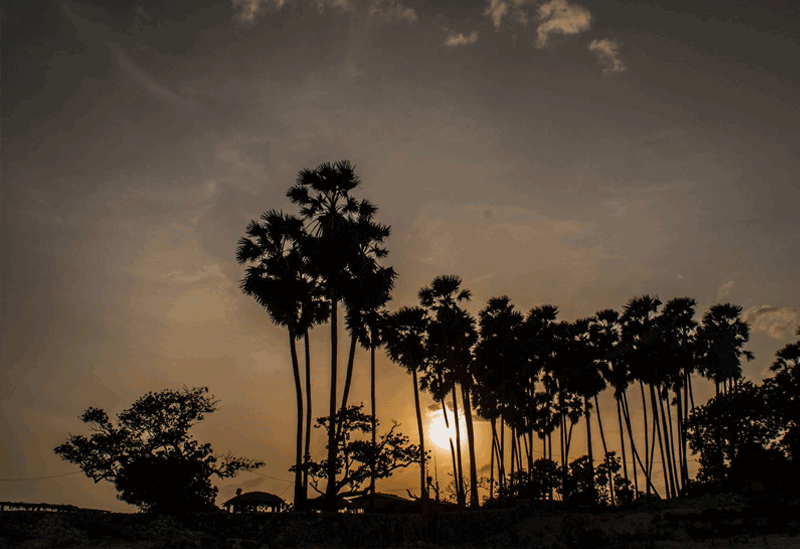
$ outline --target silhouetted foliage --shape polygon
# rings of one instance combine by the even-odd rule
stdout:
[[[765,389],[748,381],[737,383],[733,390],[726,394],[720,394],[704,405],[697,408],[688,420],[687,429],[689,444],[692,450],[700,454],[700,468],[697,475],[697,482],[722,489],[732,487],[731,465],[747,451],[751,453],[754,445],[760,448],[769,448],[780,431],[780,424],[776,413],[769,405]]]
[[[208,388],[184,388],[180,391],[166,390],[156,393],[151,392],[140,398],[128,409],[118,415],[118,425],[113,424],[104,410],[90,406],[79,419],[94,426],[92,436],[71,435],[68,441],[53,450],[64,459],[78,465],[95,482],[105,480],[113,483],[118,491],[118,499],[137,506],[144,512],[171,514],[215,510],[214,501],[217,491],[210,481],[212,475],[222,478],[234,477],[238,471],[255,469],[265,464],[259,461],[213,454],[210,444],[201,444],[187,435],[191,426],[204,419],[204,415],[216,410],[217,401],[207,394]]]
[[[363,404],[350,406],[344,411],[340,411],[334,419],[334,428],[336,429],[338,451],[335,466],[336,478],[334,495],[338,499],[368,494],[368,488],[361,487],[365,481],[369,481],[372,473],[378,479],[390,477],[395,470],[419,462],[422,458],[422,453],[418,445],[409,444],[409,438],[394,430],[400,425],[395,422],[389,431],[380,437],[376,444],[361,437],[370,433],[373,425],[373,417],[362,412]],[[308,465],[311,485],[318,493],[328,495],[327,488],[324,493],[318,486],[321,479],[328,479],[329,463],[325,460],[318,462],[312,460]],[[315,428],[321,427],[330,433],[331,425],[330,418],[326,416],[317,418]]]

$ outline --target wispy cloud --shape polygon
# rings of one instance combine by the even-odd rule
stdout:
[[[489,0],[488,6],[484,12],[493,22],[495,29],[499,29],[502,22],[502,20],[509,10],[508,4],[502,0]]]
[[[603,73],[608,74],[626,72],[626,67],[619,54],[620,45],[616,41],[609,39],[602,39],[600,40],[594,40],[589,44],[588,49],[596,55],[603,66]]]
[[[742,317],[744,321],[748,322],[753,330],[766,332],[772,338],[778,340],[784,340],[792,336],[800,325],[800,310],[789,307],[784,307],[780,308],[768,305],[750,307],[744,312]]]
[[[529,17],[523,8],[524,5],[531,2],[528,0],[488,0],[484,14],[491,19],[496,30],[499,30],[503,20],[509,16],[511,16],[515,22],[524,25],[528,25]]]
[[[345,12],[359,11],[368,15],[386,22],[403,21],[410,23],[416,22],[418,18],[415,10],[395,0],[318,0],[294,2],[290,0],[230,0],[236,10],[236,19],[244,23],[251,23],[264,11],[265,7],[270,6],[279,11],[286,3],[309,4],[316,7],[318,12],[323,12],[327,9],[337,10]]]
[[[538,8],[537,47],[542,48],[546,47],[550,36],[555,33],[567,35],[577,34],[590,29],[592,16],[588,9],[576,4],[571,4],[564,0],[551,0]]]
[[[264,6],[271,5],[280,10],[286,2],[286,0],[230,0],[237,11],[236,18],[241,22],[248,23],[252,23],[262,11]]]
[[[182,271],[172,271],[161,276],[163,278],[182,284],[186,284],[206,279],[212,277],[225,278],[218,265],[205,266],[202,270],[194,274],[186,274]]]
[[[464,46],[473,44],[477,41],[478,37],[477,31],[473,31],[467,35],[463,33],[450,31],[444,43],[445,46],[450,47]]]
[[[727,300],[731,290],[735,284],[734,281],[728,281],[721,286],[718,292],[717,299],[717,303],[722,303]]]
[[[370,16],[376,17],[383,21],[389,22],[398,21],[404,21],[409,23],[413,23],[417,21],[417,13],[411,8],[406,6],[401,3],[394,0],[372,0],[368,8],[368,12]]]

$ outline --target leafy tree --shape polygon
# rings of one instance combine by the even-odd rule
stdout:
[[[367,494],[370,490],[361,486],[373,476],[378,479],[390,477],[395,470],[407,467],[422,460],[423,454],[419,446],[410,444],[408,437],[394,430],[400,425],[395,422],[389,431],[375,444],[357,435],[367,435],[372,430],[373,418],[369,415],[363,413],[363,403],[341,410],[331,426],[330,417],[318,417],[316,428],[323,427],[327,432],[336,431],[338,454],[333,468],[335,472],[334,501]],[[312,488],[328,499],[328,488],[323,492],[318,485],[322,479],[329,480],[328,471],[331,469],[326,459],[320,462],[311,461],[308,465]]]
[[[754,445],[763,448],[770,447],[780,431],[780,423],[776,413],[769,404],[767,393],[764,388],[746,381],[738,383],[729,393],[722,393],[708,401],[705,405],[697,407],[691,415],[687,424],[687,434],[690,447],[693,451],[700,454],[700,467],[696,479],[701,483],[725,487],[730,479],[731,463],[739,458]]]
[[[786,345],[776,353],[776,358],[770,368],[774,376],[763,381],[770,400],[770,405],[776,412],[781,423],[782,434],[781,443],[792,457],[795,464],[800,463],[800,341]],[[796,335],[800,335],[799,327]]]
[[[631,503],[633,501],[634,493],[630,481],[619,474],[621,467],[620,459],[616,457],[616,453],[612,451],[606,453],[603,462],[598,465],[595,469],[595,485],[597,489],[597,502],[602,505],[610,505],[612,506]]]
[[[211,475],[221,478],[232,478],[241,470],[251,470],[264,466],[263,462],[241,458],[214,455],[209,444],[200,444],[187,434],[190,427],[215,410],[217,402],[205,387],[188,389],[184,387],[181,391],[165,390],[158,393],[151,392],[140,398],[128,409],[118,415],[118,425],[114,425],[103,409],[89,407],[80,418],[84,423],[93,424],[94,433],[88,438],[82,435],[71,435],[68,441],[54,449],[56,454],[80,467],[88,477],[97,482],[105,480],[113,483],[119,493],[118,499],[138,507],[145,512],[169,514],[213,510],[217,488],[211,485]]]

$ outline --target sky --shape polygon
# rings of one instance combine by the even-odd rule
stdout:
[[[779,348],[792,341],[800,319],[800,184],[800,27],[796,2],[707,0],[656,3],[495,0],[458,3],[384,0],[200,0],[193,2],[69,0],[4,4],[2,15],[2,316],[0,402],[0,500],[59,503],[130,512],[109,483],[96,484],[51,451],[71,434],[89,434],[77,417],[91,405],[116,415],[148,391],[207,385],[220,406],[191,432],[219,452],[264,460],[265,468],[218,483],[220,504],[241,488],[291,496],[294,429],[294,395],[286,333],[237,287],[244,270],[235,260],[235,247],[250,221],[270,209],[298,212],[284,195],[302,169],[348,158],[363,182],[354,194],[378,205],[377,220],[392,227],[387,260],[400,275],[388,309],[417,304],[416,293],[440,274],[458,274],[474,295],[468,309],[476,314],[491,297],[508,294],[521,312],[545,303],[558,306],[561,320],[585,317],[643,294],[697,299],[698,318],[716,302],[737,303],[753,329],[748,347],[757,357],[742,367],[748,380],[761,381]],[[396,419],[415,442],[412,383],[404,370],[378,353],[378,416],[385,429]],[[313,333],[315,417],[324,413],[329,388],[326,328]],[[368,353],[359,350],[351,402],[369,401]],[[418,491],[415,468],[378,484],[379,491]],[[435,450],[439,482],[446,484],[448,454]],[[315,430],[316,456],[325,444]],[[699,396],[714,392],[700,382]],[[485,444],[478,460],[489,463]]]

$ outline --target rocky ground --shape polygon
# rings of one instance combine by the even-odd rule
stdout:
[[[469,513],[442,513],[435,521],[418,515],[396,516],[354,515],[232,515],[218,514],[172,518],[136,514],[60,513],[9,511],[0,514],[0,548],[40,549],[59,548],[129,549],[219,549],[223,548],[258,549],[291,547],[338,549],[348,547],[461,548],[518,547],[563,549],[616,548],[689,549],[739,547],[800,548],[800,507],[799,503],[767,498],[745,498],[734,496],[707,496],[700,498],[638,504],[626,509],[601,513],[588,510],[571,510],[531,502],[512,509]]]

